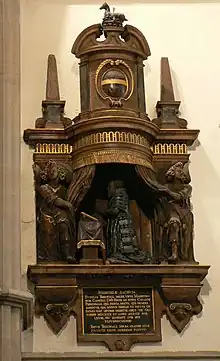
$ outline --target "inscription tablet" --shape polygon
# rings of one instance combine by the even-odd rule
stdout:
[[[153,288],[84,288],[83,291],[82,301],[83,303],[82,308],[83,316],[82,314],[83,330],[83,334],[143,334],[150,333],[155,331],[154,308]]]

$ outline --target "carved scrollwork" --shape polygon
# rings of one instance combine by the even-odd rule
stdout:
[[[166,309],[167,316],[172,325],[175,327],[178,332],[181,332],[189,322],[193,314],[197,314],[201,312],[202,308],[202,305],[198,302],[194,307],[192,304],[184,302],[173,302],[167,306],[167,311]]]
[[[55,334],[59,333],[67,323],[69,318],[72,313],[75,313],[75,303],[78,297],[78,287],[66,287],[68,288],[63,287],[51,290],[50,287],[46,288],[37,287],[36,293],[35,312],[38,315],[44,315],[46,321]]]
[[[51,326],[55,333],[59,333],[59,332],[67,322],[68,318],[70,314],[70,310],[71,310],[68,304],[47,304],[45,308],[45,310],[44,314],[47,321],[50,325]]]

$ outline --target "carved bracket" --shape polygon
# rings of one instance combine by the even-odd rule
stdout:
[[[202,311],[202,306],[198,300],[198,304],[193,306],[189,303],[179,302],[174,302],[170,304],[169,305],[166,309],[167,317],[174,328],[179,332],[181,332],[189,322],[192,316],[198,314]]]
[[[35,307],[35,311],[36,315],[44,315],[46,321],[55,334],[58,334],[61,330],[67,323],[71,314],[75,312],[75,305],[78,295],[78,286],[67,286],[69,287],[61,286],[47,286],[37,286],[35,292],[36,296]]]
[[[172,278],[168,278],[163,280],[162,291],[162,296],[165,307],[165,312],[172,326],[180,333],[190,321],[193,315],[199,314],[202,310],[202,306],[198,299],[199,292],[202,286],[201,281],[203,278],[201,274],[192,274],[192,280],[188,277],[182,277],[181,283],[177,275]],[[200,266],[195,266],[195,269]]]
[[[182,331],[189,322],[192,316],[201,312],[202,306],[198,300],[198,296],[202,285],[201,282],[207,274],[209,266],[188,265],[95,265],[81,264],[77,265],[59,264],[55,265],[49,264],[43,265],[29,266],[28,273],[28,279],[36,285],[35,290],[36,299],[35,312],[39,315],[43,314],[48,324],[57,335],[66,324],[71,314],[75,314],[77,321],[77,342],[104,342],[111,351],[128,351],[133,344],[140,342],[157,342],[162,340],[161,329],[161,314],[166,313],[169,320],[178,332]],[[104,300],[107,291],[119,295],[115,297],[111,296],[111,305],[124,305],[129,307],[132,302],[131,318],[141,311],[134,305],[140,303],[139,305],[145,304],[144,308],[146,313],[139,318],[133,320],[130,324],[136,326],[131,329],[125,316],[123,327],[127,327],[128,331],[119,332],[111,329],[107,332],[102,325],[112,325],[116,323],[104,323],[105,317],[110,311]],[[119,316],[112,307],[110,320]],[[137,332],[135,327],[140,327],[144,331]],[[98,313],[100,318],[94,318],[94,313]],[[86,310],[86,302],[89,298],[88,308]],[[122,300],[117,299],[124,293]],[[123,306],[125,314],[128,310]],[[99,332],[100,328],[104,332]]]

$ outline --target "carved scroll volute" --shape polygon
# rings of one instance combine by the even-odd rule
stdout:
[[[201,287],[200,285],[196,286],[191,286],[187,285],[177,286],[174,287],[170,285],[171,286],[165,286],[161,289],[163,289],[164,302],[165,306],[165,311],[168,319],[173,327],[180,333],[190,321],[193,315],[199,314],[202,310],[202,306],[197,297],[198,297]]]
[[[75,308],[78,297],[78,287],[74,286],[70,287],[71,286],[65,287],[66,286],[51,288],[52,287],[44,288],[46,287],[37,286],[36,289],[35,314],[38,315],[44,315],[44,317],[47,322],[48,326],[52,329],[55,334],[59,333],[67,323],[71,314],[76,314]]]
[[[67,302],[63,304],[47,304],[45,307],[44,314],[45,318],[50,326],[56,334],[64,327],[67,322],[70,315],[70,308]]]
[[[166,310],[167,316],[170,322],[175,328],[178,332],[181,332],[189,322],[192,316],[195,315],[199,314],[202,310],[202,306],[198,300],[197,299],[197,304],[193,305],[189,303],[183,302],[176,302],[170,303]]]

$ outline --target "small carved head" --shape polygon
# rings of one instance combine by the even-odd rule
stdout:
[[[47,178],[50,180],[57,179],[59,175],[57,163],[54,161],[50,160],[47,165],[46,170],[47,174]]]
[[[186,171],[186,166],[181,162],[177,162],[177,163],[171,166],[168,170],[165,175],[168,182],[172,182],[176,179],[181,181],[184,183],[190,183],[191,180],[190,177],[188,169]]]
[[[113,196],[115,193],[116,189],[123,188],[124,188],[124,182],[120,180],[114,180],[110,182],[108,186],[108,194],[109,198]]]
[[[57,179],[64,180],[67,178],[67,174],[72,174],[72,172],[68,167],[66,164],[65,168],[59,165],[54,161],[53,160],[49,160],[45,168],[41,172],[41,177],[44,181]]]

